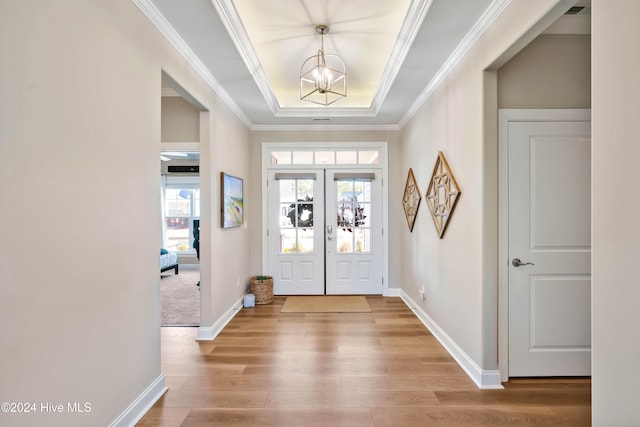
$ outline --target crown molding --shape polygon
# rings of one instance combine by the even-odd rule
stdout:
[[[248,70],[253,78],[264,98],[274,115],[281,109],[273,91],[269,83],[266,75],[240,17],[234,5],[232,0],[211,0],[211,1]]]
[[[380,110],[398,74],[430,8],[434,0],[413,0],[403,23],[397,39],[381,78],[380,84],[373,98],[372,105],[372,110],[377,114]]]
[[[342,108],[320,107],[311,107],[309,108],[294,108],[282,109],[273,116],[277,117],[298,118],[314,118],[339,117],[375,117],[377,113],[370,108]]]
[[[254,125],[249,129],[252,131],[328,131],[398,131],[402,129],[396,124],[391,124],[387,125]]]
[[[494,0],[493,2],[459,44],[411,106],[407,112],[402,118],[398,124],[402,129],[417,112],[436,89],[459,62],[471,49],[474,45],[509,4],[512,0]]]
[[[186,60],[191,66],[205,81],[224,103],[248,129],[252,127],[253,123],[215,78],[192,50],[150,0],[131,0],[144,14],[150,21],[171,44]]]

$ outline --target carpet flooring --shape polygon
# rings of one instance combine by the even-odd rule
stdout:
[[[365,312],[371,312],[371,309],[364,296],[333,296],[324,295],[322,296],[288,296],[281,310],[284,313],[342,313]]]
[[[172,270],[161,274],[160,282],[161,306],[161,326],[199,326],[200,316],[200,291],[197,284],[200,279],[200,273],[199,269],[188,269],[180,267],[179,274],[175,275]]]

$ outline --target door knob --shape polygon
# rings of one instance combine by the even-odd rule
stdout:
[[[514,267],[518,267],[528,265],[534,265],[534,264],[529,262],[523,263],[519,258],[515,258],[512,260],[512,264]]]
[[[334,239],[330,236],[328,236],[327,239],[328,240],[330,241]]]

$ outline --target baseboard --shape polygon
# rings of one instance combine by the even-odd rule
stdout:
[[[124,412],[117,417],[110,425],[110,427],[132,427],[140,420],[168,389],[165,382],[165,378],[163,374],[161,374],[129,405]]]
[[[400,297],[401,295],[401,289],[399,288],[387,288],[385,294],[384,292],[384,296],[389,297]]]
[[[243,304],[244,294],[240,299],[233,304],[217,321],[210,326],[199,326],[196,340],[201,341],[209,341],[214,339],[242,308]]]
[[[400,296],[403,300],[429,330],[433,336],[437,339],[456,361],[479,389],[502,389],[500,370],[482,370],[455,342],[455,341],[442,330],[435,321],[428,316],[402,289]]]

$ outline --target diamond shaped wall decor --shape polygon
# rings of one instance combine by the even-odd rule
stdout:
[[[412,232],[421,200],[421,195],[411,167],[409,170],[405,186],[404,194],[402,203],[404,208],[405,214],[410,231]]]
[[[443,153],[439,151],[427,192],[426,198],[439,238],[442,238],[461,194],[461,191],[449,166]]]

